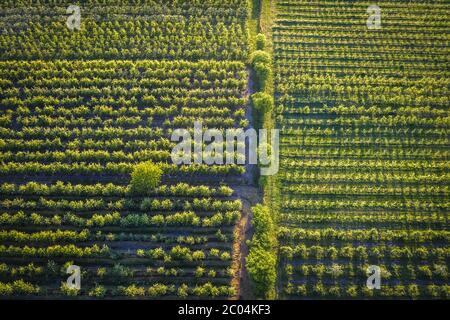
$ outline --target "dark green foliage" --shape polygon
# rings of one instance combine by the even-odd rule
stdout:
[[[266,46],[266,38],[264,34],[259,33],[256,37],[256,50],[264,50]]]
[[[262,92],[254,93],[251,97],[253,108],[253,109],[256,113],[259,124],[262,128],[267,115],[271,113],[274,108],[274,100],[272,96],[266,93]]]
[[[277,261],[275,252],[276,240],[276,232],[274,222],[268,207],[259,204],[252,208],[253,214],[252,223],[255,229],[255,233],[251,242],[250,252],[246,259],[246,266],[253,284],[257,297],[266,298],[272,298],[274,295],[274,287],[276,279],[276,267]]]
[[[252,67],[255,72],[259,91],[265,91],[266,86],[266,82],[272,72],[271,63],[271,58],[270,54],[264,51],[258,50],[251,54],[250,58],[250,62]]]

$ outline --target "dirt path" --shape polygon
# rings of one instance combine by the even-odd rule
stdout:
[[[259,188],[252,186],[241,186],[235,188],[236,191],[240,196],[243,206],[243,213],[238,225],[237,230],[238,239],[236,242],[237,248],[235,249],[239,250],[238,258],[239,262],[238,277],[239,281],[238,288],[238,298],[244,300],[250,300],[255,299],[252,292],[250,279],[245,266],[245,260],[249,252],[249,248],[246,241],[252,238],[254,231],[251,224],[252,216],[251,207],[262,201],[262,196]]]
[[[251,284],[249,276],[245,267],[245,261],[249,251],[247,241],[251,240],[254,232],[251,224],[252,216],[251,208],[257,204],[262,202],[262,193],[257,185],[258,171],[257,165],[251,165],[247,164],[245,173],[243,175],[241,184],[231,186],[241,201],[243,206],[241,218],[238,223],[235,230],[235,239],[233,247],[233,259],[236,272],[234,276],[234,286],[237,290],[237,298],[243,300],[250,300],[255,298],[252,292]],[[253,71],[249,69],[249,75],[247,87],[245,95],[248,99],[253,94],[254,90],[253,77],[254,79]],[[250,102],[246,109],[246,117],[252,126],[254,125],[253,113]],[[249,150],[248,143],[245,149]]]

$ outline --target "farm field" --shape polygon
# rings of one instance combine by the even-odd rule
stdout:
[[[67,1],[2,1],[0,7],[0,77],[0,295],[8,297],[83,298],[233,298],[238,294],[236,283],[232,283],[238,272],[233,250],[236,224],[241,217],[242,204],[231,186],[241,184],[244,168],[236,165],[216,166],[199,165],[177,166],[171,163],[171,151],[175,144],[170,139],[173,128],[192,128],[195,120],[202,120],[204,127],[225,128],[248,126],[245,114],[248,73],[244,61],[248,55],[246,25],[247,2],[243,0],[209,1],[117,1],[87,1],[82,3],[81,30],[73,32],[66,27]],[[136,193],[129,187],[130,177],[135,165],[147,161],[158,164],[163,171],[162,184],[147,194]],[[69,264],[81,267],[82,282],[80,290],[65,286]]]
[[[0,300],[39,299],[133,299],[156,300],[203,299],[253,300],[380,299],[450,299],[450,235],[449,223],[450,147],[450,4],[447,0],[426,1],[266,0],[90,0],[73,2],[62,0],[5,0],[0,3]],[[368,17],[378,10],[381,25],[370,28]],[[190,135],[188,156],[174,135],[185,140],[184,134]],[[370,274],[379,272],[380,287],[370,287]],[[177,164],[173,156],[185,156],[193,163]],[[202,125],[200,147],[195,140],[199,121]],[[228,141],[230,131],[237,140]],[[219,157],[225,164],[214,163]]]
[[[449,105],[450,21],[448,13],[450,8],[448,1],[379,1],[375,3],[363,1],[318,1],[276,0],[276,18],[273,26],[274,68],[277,125],[281,129],[279,189],[279,229],[278,296],[289,299],[314,298],[400,298],[449,298],[448,270],[450,260],[449,203],[449,128],[450,120]],[[378,30],[367,30],[367,8],[373,3],[381,8],[382,28]],[[371,290],[366,287],[368,265],[378,265],[381,269],[381,290]]]

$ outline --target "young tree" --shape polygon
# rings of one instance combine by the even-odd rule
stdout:
[[[256,37],[256,50],[264,50],[266,46],[266,38],[264,34],[259,33]]]
[[[250,252],[246,259],[246,266],[258,297],[269,298],[273,297],[276,278],[276,266],[277,260],[275,252],[276,240],[276,234],[274,222],[273,222],[269,208],[261,205],[258,205],[252,208],[253,214],[254,214],[252,222],[255,228],[255,233],[251,243]]]
[[[258,125],[259,127],[263,127],[263,125],[267,116],[267,115],[271,113],[274,107],[274,101],[272,96],[266,93],[262,92],[254,93],[251,97],[253,107],[255,112],[256,112],[258,121]]]
[[[271,56],[265,51],[258,50],[253,52],[250,58],[250,62],[252,67],[256,74],[256,77],[258,81],[258,88],[260,91],[264,91],[266,82],[272,71],[271,62]]]
[[[276,259],[274,255],[270,254],[264,249],[260,247],[253,247],[246,259],[246,267],[248,271],[253,284],[257,295],[266,298],[273,287],[274,287],[276,279]]]
[[[156,164],[150,161],[148,161],[136,165],[133,170],[131,177],[130,189],[133,194],[140,195],[149,195],[160,183],[161,177],[163,172],[161,168]]]

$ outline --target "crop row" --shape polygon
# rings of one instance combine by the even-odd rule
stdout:
[[[0,59],[45,59],[58,58],[81,59],[115,58],[148,59],[188,59],[195,60],[209,58],[224,60],[245,60],[247,53],[247,34],[245,28],[245,20],[247,16],[246,0],[229,0],[219,3],[215,1],[204,6],[200,2],[189,4],[190,8],[177,1],[155,1],[142,3],[135,7],[129,3],[108,4],[87,2],[80,5],[80,30],[71,31],[66,25],[68,17],[66,13],[67,3],[39,3],[11,6],[11,4],[2,5],[2,20],[0,28],[5,31],[0,34]]]

